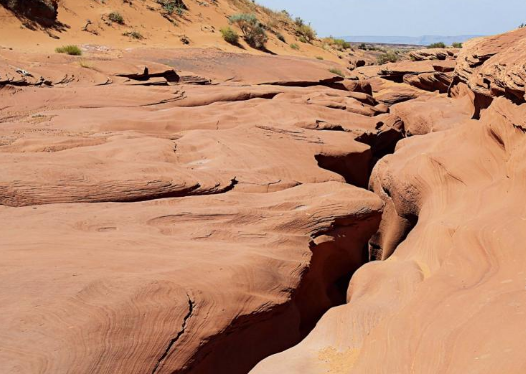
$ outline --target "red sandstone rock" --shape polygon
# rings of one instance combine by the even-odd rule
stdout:
[[[291,349],[262,361],[251,373],[404,373],[521,373],[525,366],[521,347],[524,340],[525,270],[526,265],[522,251],[526,228],[524,207],[521,203],[526,175],[525,104],[516,103],[517,95],[502,95],[491,87],[511,87],[511,81],[491,79],[489,88],[477,83],[499,61],[511,61],[509,53],[523,42],[517,37],[523,30],[506,35],[472,42],[456,70],[475,92],[467,95],[463,84],[457,84],[453,98],[419,99],[392,106],[393,117],[399,107],[407,115],[421,115],[424,131],[399,143],[394,154],[381,158],[373,171],[369,187],[383,199],[385,208],[379,231],[370,244],[371,259],[384,259],[365,265],[352,277],[347,296],[347,305],[329,310],[306,340]],[[480,112],[480,119],[466,119],[467,114],[476,110],[473,94],[504,96],[495,98],[486,110]],[[465,114],[449,109],[433,114],[433,108],[466,108]],[[505,77],[516,67],[522,65],[524,61],[503,68]],[[479,62],[466,67],[470,56],[478,56]],[[448,119],[445,113],[457,113]]]
[[[383,203],[374,193],[347,184],[366,187],[373,159],[372,147],[359,140],[365,135],[374,139],[379,132],[376,119],[315,102],[319,97],[348,103],[348,107],[374,113],[376,102],[369,94],[322,86],[331,74],[317,62],[276,57],[250,58],[266,71],[259,77],[248,67],[241,79],[277,83],[271,86],[223,82],[211,71],[215,85],[194,85],[167,78],[170,67],[150,61],[125,58],[93,62],[94,69],[85,69],[69,57],[28,55],[5,51],[0,62],[4,76],[14,62],[34,75],[4,82],[0,91],[0,164],[0,217],[3,241],[1,248],[6,271],[1,272],[3,303],[0,366],[7,373],[18,371],[52,373],[62,372],[155,373],[246,373],[263,358],[298,343],[328,308],[345,302],[343,283],[367,259],[366,242],[379,226]],[[40,75],[51,83],[44,88],[36,85]],[[281,85],[295,77],[300,86]],[[308,126],[314,123],[336,123],[332,126]]]

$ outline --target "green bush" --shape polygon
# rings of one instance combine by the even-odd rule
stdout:
[[[329,44],[333,46],[337,49],[341,51],[352,48],[351,47],[351,44],[342,39],[338,39],[333,37],[330,37],[325,39]]]
[[[234,24],[238,26],[243,34],[243,37],[248,44],[252,47],[258,49],[263,49],[265,45],[268,40],[268,37],[263,26],[259,21],[255,15],[249,14],[236,14],[229,17],[229,21]]]
[[[59,47],[55,49],[55,52],[58,53],[65,53],[65,54],[78,56],[82,55],[82,51],[81,50],[78,46],[74,45],[67,45],[65,46]]]
[[[335,44],[341,48],[344,49],[351,49],[351,44],[342,39],[335,39]]]
[[[398,61],[399,60],[399,56],[394,52],[393,51],[389,51],[382,54],[377,57],[377,63],[380,65],[382,65],[390,62],[393,63]]]
[[[330,72],[341,77],[345,77],[344,73],[340,70],[335,68],[333,68],[329,69]]]
[[[366,50],[368,49],[366,44],[364,43],[362,43],[357,47],[361,50]]]
[[[230,27],[225,27],[220,30],[220,31],[224,40],[229,43],[235,45],[239,44],[239,36],[235,30],[234,30]]]
[[[297,35],[301,38],[303,38],[308,42],[310,42],[316,39],[316,34],[315,30],[309,25],[303,24],[296,27],[296,31]]]
[[[463,46],[463,44],[459,42],[454,42],[456,43],[452,43],[452,47],[455,48],[462,48]]]
[[[109,20],[115,23],[122,24],[124,24],[124,19],[120,13],[113,11],[115,12],[111,12],[108,16]]]
[[[291,46],[290,47],[295,50],[299,50],[300,48],[298,44],[293,43],[289,45]]]
[[[304,43],[308,43],[308,41],[305,37],[301,36],[297,39],[301,42]]]
[[[446,47],[445,43],[441,42],[436,42],[438,43],[434,43],[427,46],[427,48],[446,48]]]
[[[165,12],[171,15],[175,12],[177,15],[182,16],[187,9],[188,9],[182,0],[157,0],[157,3],[160,4]]]
[[[121,35],[129,37],[133,39],[140,40],[144,39],[143,35],[140,32],[136,31],[127,31],[129,32],[125,32]]]

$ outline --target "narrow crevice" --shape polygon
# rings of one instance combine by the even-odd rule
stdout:
[[[474,92],[475,96],[474,101],[474,109],[475,107],[474,113],[472,119],[479,120],[480,118],[481,112],[486,109],[491,105],[493,101],[493,97]]]
[[[315,158],[320,168],[331,171],[340,175],[345,178],[346,183],[363,188],[367,189],[370,174],[372,154],[370,148],[366,151],[339,155],[321,154],[315,155]]]
[[[391,127],[381,131],[375,134],[365,133],[354,140],[370,146],[372,155],[368,175],[370,179],[372,171],[377,163],[386,156],[394,153],[396,146],[400,140],[402,140],[405,136],[404,132]],[[379,124],[384,124],[380,122]]]
[[[368,212],[335,218],[328,227],[313,233],[310,238],[309,247],[312,253],[309,266],[303,270],[300,285],[293,289],[289,288],[281,290],[290,294],[289,300],[282,304],[275,305],[271,308],[262,308],[249,314],[236,316],[224,329],[213,336],[208,337],[195,356],[177,373],[184,374],[224,373],[235,374],[246,374],[258,363],[265,358],[294,346],[302,341],[312,330],[321,317],[330,309],[345,303],[348,284],[355,271],[368,261],[367,241],[378,228],[381,220],[381,211]],[[324,240],[323,237],[332,238],[334,240]]]
[[[362,188],[368,189],[370,177],[375,166],[379,160],[388,155],[394,153],[397,143],[404,138],[404,134],[400,131],[393,128],[388,129],[377,133],[365,133],[355,138],[356,141],[367,145],[371,148],[365,152],[361,152],[350,153],[346,155],[334,155],[322,154],[314,155],[319,167],[337,173],[345,178],[346,183]]]
[[[318,86],[327,86],[325,87],[340,89],[345,90],[342,85],[339,85],[336,83],[344,81],[344,77],[332,77],[332,78],[315,81],[288,81],[270,82],[258,84],[261,85],[284,86],[285,87],[302,87],[302,88]]]
[[[157,361],[152,371],[152,374],[157,374],[164,364],[174,346],[185,332],[188,322],[192,315],[195,307],[195,303],[187,293],[188,305],[188,312],[185,316],[180,330],[175,337],[171,339],[166,349]]]
[[[142,82],[146,82],[153,78],[165,78],[166,82],[177,83],[180,81],[180,76],[172,69],[167,70],[159,73],[150,74],[148,67],[145,67],[143,73],[125,74],[116,74],[116,76],[130,79],[131,80]]]

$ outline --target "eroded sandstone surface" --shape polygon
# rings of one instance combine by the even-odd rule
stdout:
[[[379,230],[370,241],[370,257],[377,260],[360,268],[352,278],[347,294],[347,305],[330,310],[306,339],[294,348],[264,360],[251,373],[523,373],[526,365],[521,346],[525,339],[526,273],[523,252],[526,229],[523,195],[525,178],[524,159],[525,155],[524,86],[520,71],[524,64],[522,49],[524,30],[518,30],[507,34],[469,42],[460,53],[449,97],[406,101],[395,111],[408,126],[416,135],[399,142],[394,153],[381,159],[373,170],[369,186],[384,201],[385,207]]]
[[[391,373],[523,373],[526,367],[523,357],[526,269],[522,254],[526,216],[523,204],[525,132],[523,30],[470,42],[461,50],[415,51],[412,60],[377,66],[356,65],[346,79],[333,71],[334,62],[301,57],[240,54],[213,49],[109,49],[84,45],[84,57],[0,49],[0,214],[1,258],[0,368],[7,373]]]
[[[368,260],[367,241],[379,227],[384,202],[365,188],[377,153],[395,145],[401,131],[383,128],[383,115],[371,94],[347,90],[367,91],[367,86],[345,83],[342,78],[330,73],[324,62],[294,58],[243,56],[214,52],[206,63],[220,62],[226,68],[208,73],[194,61],[206,62],[201,50],[163,52],[146,60],[137,55],[116,59],[96,55],[83,65],[74,57],[23,54],[5,50],[0,57],[1,133],[0,217],[2,224],[2,352],[0,360],[5,372],[190,373],[246,373],[263,358],[300,342],[327,309],[345,302],[345,289],[352,273]],[[162,60],[185,61],[191,72],[155,61]],[[248,58],[255,62],[238,71],[239,61]],[[234,80],[226,72],[236,72]]]

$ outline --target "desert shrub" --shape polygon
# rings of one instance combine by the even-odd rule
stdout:
[[[285,38],[282,34],[278,32],[277,34],[276,32],[276,35],[278,39],[279,40],[285,43],[286,43],[286,39]]]
[[[308,42],[310,42],[316,39],[316,34],[315,30],[309,25],[303,24],[301,25],[296,27],[296,32],[299,37],[304,39]]]
[[[463,44],[459,42],[454,42],[456,43],[452,43],[452,47],[455,48],[462,48],[463,46]]]
[[[143,35],[140,32],[136,31],[129,31],[125,32],[121,35],[129,37],[133,39],[140,40],[144,39]]]
[[[320,60],[324,60],[325,59],[321,56],[316,56],[316,59]]]
[[[326,42],[331,45],[337,49],[341,51],[352,48],[350,43],[345,41],[345,40],[332,37],[330,37],[325,39]]]
[[[518,28],[522,28],[526,27],[526,23],[521,23]]]
[[[115,23],[122,24],[124,24],[124,19],[120,13],[113,11],[115,12],[111,12],[108,16],[109,20]]]
[[[239,44],[239,36],[235,30],[234,30],[230,27],[225,27],[220,30],[220,31],[224,40],[229,43],[235,45]]]
[[[377,57],[377,62],[380,66],[381,65],[391,62],[391,63],[396,62],[399,60],[399,56],[393,51],[389,51],[382,54]]]
[[[78,46],[74,45],[68,45],[60,47],[59,47],[55,49],[55,52],[58,53],[65,53],[65,54],[78,56],[82,55],[82,51]]]
[[[228,18],[230,22],[237,25],[241,30],[244,35],[249,34],[252,28],[253,29],[256,25],[260,25],[260,24],[256,16],[252,14],[235,14],[233,15],[232,15]]]
[[[230,22],[238,26],[243,34],[243,37],[250,46],[254,48],[260,49],[264,48],[267,41],[268,41],[268,37],[263,26],[259,21],[255,15],[249,14],[236,14],[229,17]]]
[[[338,46],[340,48],[344,50],[347,49],[351,49],[351,44],[342,39],[334,39],[334,44]]]
[[[290,47],[295,50],[299,50],[300,49],[299,45],[298,45],[294,43],[292,43],[291,45],[290,43]]]
[[[245,39],[250,46],[257,49],[262,49],[264,48],[267,41],[268,41],[268,37],[264,29],[260,26],[256,26],[251,30],[249,34],[245,36]]]
[[[294,21],[295,25],[298,27],[300,27],[304,25],[305,24],[302,18],[300,17],[296,17]]]
[[[297,39],[301,42],[304,43],[308,43],[307,39],[305,37],[301,36]]]
[[[427,46],[427,48],[446,48],[446,47],[445,43],[441,42],[436,42],[438,43],[433,43]]]
[[[275,11],[263,6],[259,5],[260,10],[268,16],[270,20],[270,23],[274,25],[276,27],[288,26],[292,25],[294,21],[291,18],[290,14],[286,11],[285,10],[279,11]]]
[[[332,73],[341,77],[344,77],[345,76],[343,72],[340,70],[336,68],[331,68],[328,70]]]
[[[366,44],[364,43],[362,43],[357,47],[361,50],[366,50],[368,49]]]
[[[161,5],[163,10],[167,13],[171,15],[175,12],[177,15],[182,16],[187,9],[188,9],[182,0],[157,0],[157,3]]]
[[[178,16],[182,16],[184,14],[185,10],[185,9],[181,7],[177,7],[176,6],[175,11]]]

